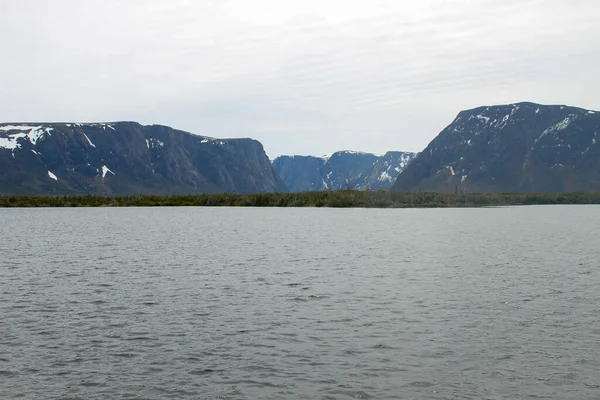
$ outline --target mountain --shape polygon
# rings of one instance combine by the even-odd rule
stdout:
[[[393,187],[393,191],[410,191],[421,189],[425,191],[448,192],[456,191],[497,193],[504,192],[548,192],[553,193],[600,190],[600,113],[579,108],[563,106],[548,106],[531,103],[520,103],[508,105],[483,107],[460,112],[455,120],[437,136],[419,156],[400,174]]]
[[[182,194],[228,192],[248,193],[286,191],[285,186],[271,165],[260,142],[250,139],[217,139],[200,136],[159,125],[144,126],[134,122],[84,124],[66,123],[0,124],[0,194],[25,194],[32,195],[77,194],[123,195],[148,193],[159,194]]]
[[[275,170],[281,177],[289,191],[296,192],[325,190],[327,185],[323,178],[321,170],[327,160],[326,158],[309,156],[281,156],[272,161],[272,165]]]
[[[275,159],[272,164],[274,168],[279,174],[290,191],[295,192],[327,190],[339,190],[351,188],[361,190],[377,190],[381,189],[388,190],[398,175],[416,155],[415,153],[403,152],[389,152],[382,156],[351,151],[341,151],[328,156],[321,157],[305,156],[281,156]]]

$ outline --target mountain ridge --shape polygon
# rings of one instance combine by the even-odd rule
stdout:
[[[431,191],[446,192],[457,191],[498,193],[503,192],[570,192],[584,190],[599,190],[600,150],[597,145],[597,137],[600,130],[600,114],[592,110],[563,105],[545,105],[529,102],[495,106],[482,106],[460,112],[451,124],[446,127],[400,175],[391,189],[395,191],[410,191],[419,189]]]
[[[7,194],[93,194],[119,195],[148,193],[159,194],[179,194],[229,192],[252,193],[256,192],[285,191],[285,185],[272,168],[261,143],[253,139],[219,139],[203,136],[161,125],[142,125],[132,120],[106,123],[0,123],[0,192]]]

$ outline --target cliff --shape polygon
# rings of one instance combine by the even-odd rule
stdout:
[[[272,168],[260,142],[250,139],[217,139],[201,136],[159,125],[144,126],[134,122],[84,124],[68,123],[0,124],[0,194],[52,195],[57,194],[90,194],[119,195],[151,193],[156,194],[181,194],[226,192],[253,193],[285,191],[285,186],[276,172]]]

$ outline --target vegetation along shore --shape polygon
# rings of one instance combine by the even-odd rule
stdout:
[[[506,193],[502,194],[466,193],[449,194],[426,192],[401,192],[341,190],[343,191],[329,191],[294,193],[231,194],[227,193],[219,194],[180,195],[163,196],[153,195],[119,196],[72,195],[62,196],[0,196],[0,207],[141,207],[164,206],[223,206],[246,207],[307,207],[362,208],[428,208],[530,205],[565,204],[600,204],[600,192],[582,192],[561,194],[537,193]]]

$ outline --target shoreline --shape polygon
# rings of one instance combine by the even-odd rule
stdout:
[[[600,192],[581,192],[556,194],[550,193],[506,193],[500,194],[478,193],[458,193],[452,194],[428,192],[409,192],[361,191],[343,190],[334,191],[287,193],[235,194],[228,193],[216,194],[172,195],[136,195],[114,196],[84,195],[31,196],[23,195],[0,195],[0,208],[27,207],[152,207],[163,206],[246,207],[284,207],[345,208],[476,208],[502,206],[580,204],[600,204]]]

